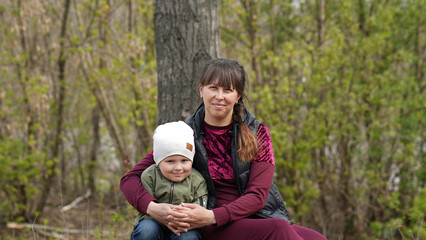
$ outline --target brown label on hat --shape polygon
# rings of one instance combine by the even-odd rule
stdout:
[[[192,144],[188,143],[186,143],[186,148],[190,151],[192,152],[193,146]]]

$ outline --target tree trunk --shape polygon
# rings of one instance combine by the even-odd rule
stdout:
[[[150,123],[151,122],[155,121],[148,116],[148,110],[146,105],[142,104],[136,104],[135,108],[132,109],[132,113],[134,117],[134,127],[135,127],[138,139],[137,152],[136,156],[140,156],[145,154],[145,150],[152,145],[152,131],[149,127]],[[152,84],[148,81],[142,80],[142,84],[138,84],[140,88],[132,88],[134,99],[138,103],[142,101],[142,99],[145,101],[149,101],[149,94],[143,94],[146,90],[150,88]],[[136,24],[133,17],[133,0],[129,0],[128,5],[129,18],[128,19],[128,31],[129,35],[138,35],[137,31]],[[130,56],[129,60],[131,63],[132,69],[130,78],[132,82],[136,81],[138,77],[136,74],[137,70],[139,67],[136,60],[137,59],[140,59],[140,54],[144,55],[146,53],[136,53],[136,57]],[[130,161],[125,161],[125,167],[126,171],[130,171],[131,167]],[[142,121],[144,124],[142,125],[138,124],[138,121]]]
[[[101,80],[96,77],[91,79],[88,73],[90,66],[84,66],[89,64],[87,64],[82,59],[82,66],[83,74],[95,98],[100,111],[106,122],[110,136],[113,139],[119,153],[124,166],[126,166],[125,162],[128,157],[127,149],[126,145],[119,128],[119,124],[118,124],[112,108],[110,105],[110,101],[106,95],[102,86],[101,85]],[[99,38],[105,47],[107,44],[107,34],[108,30],[106,28],[107,19],[106,18],[108,14],[104,13],[106,14],[99,19]],[[101,70],[107,67],[106,62],[104,56],[100,56],[98,69]],[[99,8],[98,2],[96,2],[96,8]]]
[[[217,0],[173,0],[169,1],[155,0],[155,6],[154,21],[155,41],[157,56],[158,86],[158,104],[159,124],[170,121],[183,120],[190,116],[190,114],[194,112],[201,102],[198,91],[198,82],[201,70],[206,62],[211,59],[219,57],[220,48],[218,11]]]
[[[325,14],[325,4],[324,0],[317,0],[317,41],[317,46],[320,47],[321,47],[322,44],[324,39],[324,35],[325,29],[324,30]]]
[[[27,86],[29,81],[28,73],[31,71],[29,69],[31,64],[30,61],[32,59],[31,55],[31,51],[27,47],[27,43],[26,43],[23,19],[20,13],[18,18],[19,34],[19,38],[20,42],[23,52],[28,53],[29,57],[24,60],[23,64],[16,64],[18,77],[20,81],[20,86],[22,87],[23,99],[25,108],[24,109],[27,121],[26,122],[26,141],[27,141],[25,153],[30,156],[33,150],[29,142],[32,137],[36,137],[34,130],[34,124],[35,124],[33,111],[32,109],[30,96],[27,90]],[[18,183],[16,187],[18,190],[19,195],[18,202],[26,208],[22,208],[18,214],[18,216],[24,216],[28,220],[32,220],[28,216],[28,199],[26,195],[26,184]],[[22,7],[22,2],[18,0],[17,4],[17,8],[20,12]]]
[[[257,32],[256,25],[256,10],[259,6],[256,6],[256,2],[253,0],[241,0],[241,3],[246,12],[246,16],[244,18],[244,23],[246,31],[248,38],[248,47],[250,50],[250,64],[255,76],[254,85],[253,83],[254,89],[263,85],[261,75],[261,70],[257,58],[258,53],[257,48],[257,43],[256,36]]]
[[[66,0],[64,5],[64,9],[61,28],[60,39],[60,51],[57,63],[58,69],[58,73],[59,91],[57,103],[56,108],[56,123],[55,136],[53,148],[52,153],[52,158],[55,159],[58,159],[62,142],[62,136],[63,114],[64,110],[65,90],[65,67],[66,65],[65,48],[64,40],[66,35],[68,12],[69,14],[70,4],[71,0]],[[56,175],[55,169],[57,164],[55,160],[53,164],[49,167],[47,177],[44,184],[40,201],[37,206],[37,212],[42,213],[47,201],[51,186]]]
[[[366,24],[365,9],[365,4],[364,0],[358,0],[358,23],[359,29],[364,35],[368,35],[366,28]]]
[[[97,103],[93,110],[92,117],[93,136],[93,140],[91,149],[90,158],[88,166],[88,186],[92,193],[94,194],[96,193],[95,180],[95,175],[97,164],[97,154],[99,146],[100,140],[100,133],[99,129],[100,125],[100,113],[99,106]]]

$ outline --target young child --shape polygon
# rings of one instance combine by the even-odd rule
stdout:
[[[206,207],[208,193],[206,183],[203,177],[196,169],[192,169],[192,162],[194,157],[195,151],[193,131],[187,124],[182,121],[177,122],[171,122],[158,126],[154,133],[153,140],[153,153],[155,164],[146,169],[141,176],[141,180],[143,185],[151,195],[157,199],[159,203],[167,203],[177,205],[184,203],[194,203]],[[201,234],[196,228],[187,232],[182,232],[178,237],[165,226],[157,222],[147,214],[138,212],[137,218],[135,220],[135,228],[130,239],[140,240],[151,239],[201,239]]]

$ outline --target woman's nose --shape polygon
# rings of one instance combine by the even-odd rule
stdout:
[[[223,99],[223,91],[220,89],[219,89],[216,94],[216,98],[219,99]]]

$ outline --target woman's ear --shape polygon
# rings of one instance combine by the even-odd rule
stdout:
[[[201,99],[203,97],[202,90],[203,86],[199,85],[199,92]]]

